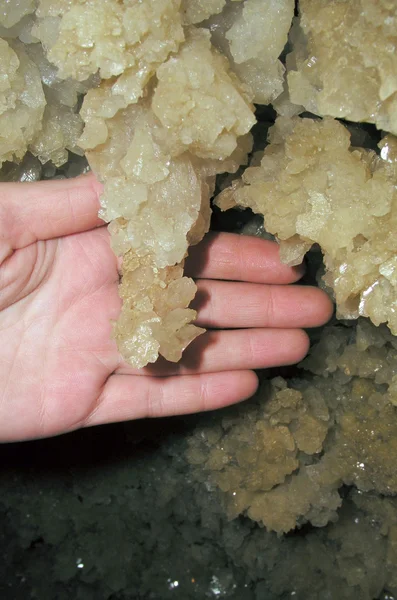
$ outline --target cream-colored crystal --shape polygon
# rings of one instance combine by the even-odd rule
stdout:
[[[283,90],[284,67],[279,59],[288,38],[288,33],[294,13],[294,0],[247,0],[243,3],[236,3],[229,0],[222,14],[211,19],[209,25],[215,45],[219,48],[229,57],[234,71],[244,83],[248,85],[254,94],[254,102],[262,104],[267,104],[275,99]]]
[[[156,361],[159,354],[170,361],[177,362],[181,357],[183,351],[190,342],[204,331],[190,323],[195,317],[195,311],[187,307],[194,297],[196,290],[193,280],[183,276],[183,264],[161,269],[154,266],[150,257],[138,258],[131,250],[123,255],[122,280],[120,287],[120,295],[123,301],[122,313],[115,326],[114,334],[120,350],[125,360],[139,368]]]
[[[83,123],[81,117],[75,113],[73,109],[62,105],[54,104],[49,102],[45,109],[43,120],[42,129],[29,148],[32,153],[39,158],[43,164],[51,160],[56,166],[60,166],[67,162],[68,158],[68,151],[82,155],[82,152],[77,145],[78,140],[83,130]]]
[[[187,43],[183,45],[177,57],[173,57],[158,69],[157,76],[159,82],[154,93],[152,105],[155,114],[167,132],[167,142],[173,154],[179,154],[188,149],[194,154],[200,157],[218,160],[224,160],[232,154],[237,146],[237,138],[247,133],[255,122],[249,103],[250,97],[230,71],[227,60],[211,48],[209,32],[202,30],[192,30]],[[227,107],[223,102],[227,97]]]
[[[343,485],[354,486],[362,491],[373,490],[382,495],[397,494],[397,412],[393,382],[397,372],[397,352],[395,340],[385,326],[378,328],[361,319],[356,330],[341,326],[329,326],[302,366],[313,374],[310,378],[293,380],[288,384],[281,377],[263,385],[254,403],[239,410],[235,416],[218,419],[214,426],[203,430],[199,427],[190,439],[187,457],[197,475],[204,470],[210,483],[221,489],[229,517],[233,518],[244,512],[251,518],[278,532],[286,532],[308,521],[319,527],[336,520],[338,509],[343,502],[337,490]]]
[[[281,244],[281,258],[287,264],[298,264],[313,244],[318,243],[323,251],[326,270],[325,284],[334,291],[339,317],[356,318],[360,315],[370,317],[375,324],[387,322],[393,332],[397,334],[397,234],[397,163],[395,157],[395,140],[391,135],[380,143],[385,160],[371,151],[350,147],[350,134],[343,125],[331,119],[319,120],[280,117],[270,131],[269,141],[260,166],[247,169],[243,176],[243,182],[236,182],[218,196],[217,204],[224,209],[237,205],[252,208],[255,212],[263,214],[266,230],[277,236]]]
[[[303,105],[309,111],[323,116],[328,115],[353,121],[363,121],[375,123],[378,128],[397,134],[397,57],[395,49],[397,42],[397,18],[396,3],[392,0],[299,0],[300,20],[295,23],[294,45],[292,55],[287,58],[289,92],[292,102]]]
[[[6,28],[11,28],[21,21],[26,16],[31,14],[35,11],[36,5],[35,0],[0,0],[0,24]]]
[[[187,25],[200,23],[213,15],[218,14],[222,11],[226,3],[226,0],[182,0],[182,6],[183,22]]]
[[[182,264],[190,244],[199,242],[208,230],[210,217],[209,200],[213,192],[216,174],[225,171],[236,171],[251,149],[251,141],[247,134],[255,121],[249,94],[230,71],[227,60],[211,47],[209,31],[191,28],[178,52],[157,69],[156,86],[149,86],[144,98],[125,107],[114,90],[114,82],[105,81],[87,93],[81,112],[86,127],[80,141],[94,171],[104,183],[101,218],[111,222],[112,246],[118,256],[128,255],[128,261],[123,263],[123,281],[134,281],[135,291],[126,283],[119,288],[124,301],[120,320],[114,331],[123,356],[136,367],[155,361],[159,353],[171,360],[179,360],[183,348],[202,331],[189,324],[196,312],[186,308],[194,295],[191,281],[183,277]],[[171,289],[181,291],[181,302],[174,310],[172,301],[158,312],[155,296],[162,289],[165,297],[169,279],[173,281]]]
[[[78,142],[83,130],[83,120],[78,112],[79,104],[79,97],[84,94],[98,82],[95,76],[84,82],[79,82],[71,79],[63,80],[59,78],[57,68],[48,61],[39,42],[25,46],[28,55],[35,63],[39,69],[47,104],[44,112],[42,128],[28,149],[41,160],[43,164],[51,160],[56,166],[60,166],[67,162],[69,151],[80,155],[84,154],[78,146]]]
[[[97,83],[96,77],[92,77],[83,83],[71,79],[61,80],[58,75],[58,70],[47,60],[40,43],[23,44],[10,36],[8,41],[0,39],[1,64],[2,76],[0,108],[1,131],[0,136],[0,163],[6,160],[20,160],[27,150],[39,157],[42,164],[51,161],[58,167],[68,161],[68,151],[82,155],[82,150],[76,145],[83,129],[83,121],[78,112],[80,96]]]
[[[17,41],[8,42],[0,38],[0,167],[3,162],[22,159],[28,147],[41,128],[44,109],[46,103],[41,83],[39,70],[34,63],[30,60],[21,43]]]
[[[179,44],[185,39],[181,23],[180,0],[135,1],[99,0],[39,0],[39,6],[37,11],[38,23],[34,28],[33,32],[43,43],[48,52],[48,59],[58,67],[60,78],[72,77],[81,82],[99,70],[102,79],[118,77],[113,86],[113,94],[123,97],[125,108],[128,103],[137,101],[142,95],[144,88],[160,64],[173,52],[177,51]]]

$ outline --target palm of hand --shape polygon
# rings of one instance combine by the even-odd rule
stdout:
[[[173,365],[160,360],[153,367],[136,371],[123,362],[111,337],[111,321],[117,318],[120,308],[117,261],[110,248],[108,232],[97,217],[100,186],[91,175],[73,180],[30,184],[0,184],[0,442],[55,435],[85,426],[135,418],[161,416],[218,408],[248,398],[256,389],[257,379],[252,370],[297,362],[308,351],[307,335],[298,328],[321,325],[330,317],[331,304],[319,289],[284,285],[298,280],[302,272],[279,264],[277,245],[270,242],[228,234],[211,235],[192,251],[187,262],[188,274],[197,279],[199,293],[195,301],[200,326],[212,329],[193,342],[185,352],[181,363]]]
[[[104,227],[54,240],[41,241],[17,251],[4,263],[0,272],[3,300],[2,326],[0,332],[0,362],[8,368],[3,370],[4,381],[0,382],[3,398],[0,408],[0,423],[4,423],[21,437],[49,435],[76,428],[83,423],[94,410],[108,377],[117,367],[119,359],[115,344],[111,340],[111,319],[117,318],[120,301],[117,294],[118,273],[116,259],[110,250],[107,233]],[[0,430],[0,434],[3,438],[8,434]]]

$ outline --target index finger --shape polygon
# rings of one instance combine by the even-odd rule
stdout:
[[[0,183],[0,241],[7,246],[8,252],[26,247],[39,240],[46,240],[89,230],[104,223],[98,217],[98,211],[100,207],[99,196],[102,190],[101,185],[91,173],[74,179],[56,180],[31,183]]]
[[[278,243],[259,238],[231,233],[221,233],[209,232],[198,245],[190,248],[188,257],[185,264],[185,273],[190,276],[196,278],[214,279],[249,282],[254,283],[281,284],[288,284],[298,281],[304,274],[304,266],[290,267],[280,262]]]

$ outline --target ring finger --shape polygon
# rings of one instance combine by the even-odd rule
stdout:
[[[303,359],[308,350],[309,341],[305,332],[297,329],[242,329],[225,331],[208,331],[192,342],[184,352],[181,360],[178,364],[169,362],[160,357],[156,363],[139,370],[130,367],[124,363],[116,370],[117,374],[147,375],[156,376],[187,375],[241,370],[260,369],[293,364]]]

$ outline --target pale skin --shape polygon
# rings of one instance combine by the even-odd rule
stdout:
[[[88,426],[147,417],[158,417],[217,409],[249,398],[257,389],[257,378],[253,370],[298,362],[308,351],[308,338],[303,329],[324,324],[333,312],[331,302],[319,289],[289,284],[298,281],[304,271],[301,267],[291,268],[280,263],[276,243],[225,233],[208,235],[190,254],[187,263],[188,274],[196,280],[199,292],[195,301],[198,312],[197,324],[210,330],[193,342],[178,365],[162,361],[138,372],[123,362],[111,337],[111,321],[117,318],[121,305],[118,295],[118,261],[111,250],[107,230],[97,216],[101,187],[92,175],[70,180],[20,184],[0,184],[0,441],[7,442],[52,436]]]

